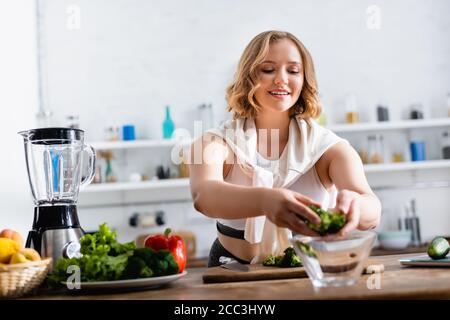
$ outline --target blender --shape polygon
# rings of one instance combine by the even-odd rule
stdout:
[[[54,266],[60,257],[70,258],[78,256],[80,247],[79,240],[84,233],[79,223],[76,205],[80,186],[90,184],[95,174],[96,153],[92,147],[84,144],[84,130],[69,128],[41,128],[18,132],[24,139],[25,153],[28,176],[34,202],[34,218],[32,228],[27,237],[26,246],[33,248],[39,252],[42,257],[52,257]],[[83,160],[85,154],[89,155],[86,165]]]

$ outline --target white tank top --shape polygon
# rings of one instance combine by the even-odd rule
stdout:
[[[322,208],[326,209],[335,206],[336,190],[334,187],[329,192],[323,185],[318,175],[314,165],[294,182],[288,189],[302,194],[320,203],[321,203]],[[251,179],[246,175],[238,165],[233,165],[230,171],[224,179],[224,181],[234,184],[243,185],[251,185]],[[279,160],[269,160],[265,158],[258,153],[256,153],[256,158],[258,166],[270,171],[275,175],[277,174],[279,166]],[[242,219],[218,219],[219,222],[227,226],[240,230],[245,230],[246,218]],[[285,156],[284,150],[281,157]]]
[[[239,118],[225,122],[218,127],[206,131],[223,139],[228,145],[238,160],[224,180],[230,183],[246,186],[271,188],[276,187],[288,188],[294,191],[300,192],[321,203],[323,208],[327,209],[336,196],[328,192],[321,184],[314,166],[328,149],[339,141],[346,141],[327,129],[319,125],[311,118],[293,117],[289,124],[289,135],[286,147],[287,153],[280,158],[279,170],[274,177],[274,172],[257,165],[257,149],[258,137],[256,125],[253,118]],[[291,230],[273,224],[261,211],[261,215],[244,219],[219,219],[220,222],[235,229],[244,230],[244,239],[250,243],[259,243],[257,254],[252,258],[251,263],[261,262],[268,254],[279,255],[290,245],[289,239],[292,235]],[[270,163],[270,168],[276,171],[277,165]],[[259,161],[264,162],[260,157]]]

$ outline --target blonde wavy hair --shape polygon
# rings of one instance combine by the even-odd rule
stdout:
[[[304,80],[303,86],[298,101],[290,108],[289,113],[292,117],[298,116],[304,118],[316,118],[320,116],[322,108],[319,98],[317,83],[312,57],[302,42],[289,32],[271,30],[261,33],[252,39],[245,49],[240,59],[236,73],[232,82],[227,88],[226,93],[226,99],[228,104],[227,111],[233,112],[233,119],[242,118],[255,117],[261,106],[258,105],[254,95],[259,86],[258,81],[258,67],[264,60],[269,51],[270,44],[283,39],[289,39],[296,45],[301,55]]]

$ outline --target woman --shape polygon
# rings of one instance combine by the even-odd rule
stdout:
[[[354,229],[366,230],[376,227],[380,221],[381,204],[368,185],[360,158],[348,142],[313,121],[321,112],[314,68],[311,56],[302,43],[289,32],[269,31],[258,35],[248,44],[240,60],[234,80],[227,89],[228,110],[233,113],[234,119],[206,133],[192,145],[190,172],[191,191],[195,209],[209,217],[217,219],[217,238],[211,248],[208,266],[216,266],[233,259],[243,263],[261,262],[267,254],[280,254],[289,244],[288,239],[292,232],[314,236],[318,235],[306,226],[305,219],[317,224],[321,219],[307,206],[313,204],[325,209],[333,207],[346,215],[347,221],[338,236],[344,236]]]

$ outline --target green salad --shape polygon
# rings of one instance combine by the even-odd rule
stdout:
[[[178,272],[178,265],[175,261],[171,252],[167,250],[163,250],[156,252],[149,248],[141,248],[137,249],[134,241],[125,243],[119,243],[116,238],[118,233],[111,231],[106,224],[99,225],[99,231],[93,234],[86,234],[80,239],[81,249],[80,248],[81,257],[75,258],[59,258],[53,271],[48,277],[47,282],[51,287],[59,286],[61,282],[65,282],[71,274],[68,271],[70,266],[77,266],[80,271],[80,282],[107,281],[142,278],[175,274]]]

